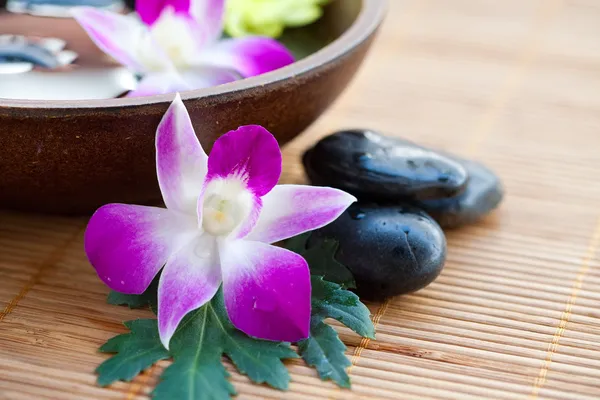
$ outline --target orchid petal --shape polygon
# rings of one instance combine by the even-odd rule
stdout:
[[[195,215],[197,200],[202,190],[202,186],[206,175],[208,158],[196,136],[187,110],[178,93],[167,111],[158,127],[156,137],[156,156],[158,180],[164,201],[168,209],[174,210],[189,214]]]
[[[138,72],[143,72],[145,68],[136,53],[142,43],[151,54],[155,53],[157,58],[161,57],[161,51],[147,36],[146,28],[140,21],[133,17],[122,15],[112,12],[91,7],[76,7],[72,12],[74,17],[98,47],[103,51],[114,58],[118,62],[131,69]]]
[[[295,342],[308,337],[310,316],[310,276],[307,263],[302,257],[288,250],[258,242],[239,240],[220,243],[219,250],[221,262],[225,303],[228,314],[233,324],[247,335],[269,340]]]
[[[281,44],[275,40],[270,38],[254,37],[221,40],[216,44],[202,53],[203,62],[208,64],[237,70],[244,77],[249,77],[258,75],[281,68],[294,62],[293,55]]]
[[[164,9],[168,7],[171,7],[175,13],[188,13],[190,9],[190,0],[142,0],[136,2],[135,8],[137,13],[145,24],[150,26],[154,24],[159,18]]]
[[[221,282],[221,276],[215,239],[207,235],[205,235],[192,241],[175,253],[168,261],[161,275],[158,288],[158,322],[160,338],[164,346],[168,349],[170,340],[179,324],[186,314],[200,307],[210,300],[216,294]]]
[[[355,197],[340,190],[324,187],[318,187],[299,185],[279,185],[262,198],[263,206],[260,216],[254,228],[246,238],[248,240],[272,243],[312,230],[320,228],[337,219],[347,208],[351,204],[356,201]]]
[[[282,156],[277,142],[273,135],[260,125],[247,125],[231,131],[217,139],[212,149],[208,163],[208,171],[207,180],[219,178],[225,179],[233,177],[243,181],[249,190],[257,196],[262,197],[275,186],[281,174],[282,164]]]
[[[162,208],[117,204],[109,204],[98,209],[89,221],[84,237],[85,251],[90,262],[103,282],[112,289],[123,293],[140,294],[144,292],[172,253],[190,238],[197,230],[196,220]]]
[[[210,87],[216,86],[238,80],[241,77],[234,71],[219,68],[202,67],[185,70],[180,72],[156,72],[145,75],[139,83],[137,88],[127,94],[127,97],[138,97],[195,90]]]
[[[210,199],[213,195],[236,204],[236,218],[240,224],[232,234],[232,238],[241,238],[247,235],[253,228],[259,217],[262,207],[261,197],[270,191],[276,184],[281,173],[282,160],[281,155],[276,139],[263,127],[255,125],[243,126],[220,137],[213,146],[208,162],[208,172],[203,192],[198,200],[198,207],[199,223],[202,224],[202,215],[205,199]]]
[[[144,76],[138,84],[137,88],[127,94],[127,97],[136,97],[151,96],[161,94],[172,93],[187,90],[186,84],[185,83],[180,75],[174,72],[153,72],[155,73],[150,73]]]
[[[210,43],[219,39],[222,33],[224,18],[224,6],[225,0],[191,0],[190,9],[190,13],[195,21],[201,26],[203,27],[203,35],[204,43]]]
[[[212,87],[232,82],[242,78],[236,71],[217,67],[198,67],[196,68],[190,68],[181,72],[181,77],[187,86],[187,90],[195,90],[203,88]]]

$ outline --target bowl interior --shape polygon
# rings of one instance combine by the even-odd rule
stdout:
[[[99,67],[115,67],[114,62],[100,51],[89,39],[85,33],[74,20],[61,18],[47,18],[22,14],[14,14],[0,10],[0,34],[11,34],[38,37],[56,37],[67,41],[67,48],[76,52],[80,55],[74,63],[78,65],[77,72],[70,69],[50,71],[36,70],[36,83],[45,81],[39,80],[39,76],[46,76],[58,82],[55,86],[68,82],[71,74],[73,84],[78,85],[79,80],[84,79],[88,69],[91,77]],[[362,0],[335,0],[327,6],[323,17],[313,24],[300,28],[286,29],[283,36],[278,39],[289,48],[299,61],[325,47],[343,34],[353,23],[360,12]],[[27,83],[28,78],[33,80],[33,75],[26,76],[12,76],[12,83],[4,79],[5,93],[14,93],[17,80]],[[13,94],[13,98],[27,99],[27,93],[17,96]],[[2,97],[2,83],[0,79],[0,97]],[[4,98],[12,98],[9,94]],[[12,85],[9,91],[7,85]]]

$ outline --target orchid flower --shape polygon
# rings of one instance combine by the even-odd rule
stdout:
[[[144,0],[135,2],[137,14],[125,15],[89,7],[79,7],[73,10],[73,15],[99,48],[125,66],[143,76],[138,88],[127,95],[132,97],[191,90],[217,85],[275,70],[293,62],[293,57],[285,47],[272,38],[252,37],[236,39],[221,39],[225,0]]]
[[[307,231],[319,228],[334,221],[356,198],[337,189],[299,185],[276,185],[281,173],[282,157],[276,139],[263,126],[243,126],[220,137],[215,143],[208,158],[196,137],[189,116],[178,94],[158,127],[156,138],[156,156],[158,181],[166,208],[118,204],[102,206],[92,217],[85,232],[85,251],[98,276],[112,289],[122,293],[139,294],[145,291],[164,265],[158,288],[158,322],[160,337],[166,348],[181,319],[189,312],[203,305],[213,297],[222,283],[226,308],[232,323],[248,335],[269,340],[294,342],[308,337],[310,314],[310,276],[306,261],[295,253],[271,244]]]

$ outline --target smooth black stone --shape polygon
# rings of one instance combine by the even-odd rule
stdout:
[[[459,163],[439,153],[419,146],[414,143],[394,138],[388,138],[368,130],[352,130],[338,132],[321,140],[311,149],[304,154],[303,161],[308,177],[315,185],[336,187],[353,194],[362,199],[373,200],[395,200],[399,198],[422,199],[438,199],[456,195],[463,191],[468,181],[467,172]]]
[[[438,276],[444,265],[446,254],[446,239],[439,225],[424,212],[409,206],[384,206],[358,203],[353,205],[333,223],[313,232],[309,240],[309,246],[325,238],[332,238],[340,242],[335,258],[352,272],[357,284],[356,292],[362,298],[368,300],[381,300],[388,297],[416,291],[428,285]]]
[[[482,164],[477,162],[466,160],[457,159],[465,168],[469,175],[469,181],[464,192],[454,197],[444,199],[415,201],[413,205],[424,210],[430,215],[444,228],[454,228],[468,224],[474,223],[489,213],[499,205],[503,198],[504,194],[504,190],[501,182],[498,176],[492,171]]]

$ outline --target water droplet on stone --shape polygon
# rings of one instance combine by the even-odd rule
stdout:
[[[398,138],[389,138],[371,131],[362,131],[352,130],[338,132],[323,139],[305,153],[303,161],[309,179],[318,186],[330,186],[344,190],[364,200],[387,201],[391,200],[395,202],[399,199],[435,199],[451,197],[460,193],[465,188],[468,178],[465,169],[457,162],[437,152]]]
[[[350,270],[357,284],[357,292],[363,299],[380,300],[386,297],[407,293],[420,289],[435,279],[444,265],[446,249],[446,242],[441,228],[430,218],[420,211],[409,206],[404,207],[404,213],[399,213],[397,207],[373,203],[358,203],[349,210],[360,209],[369,216],[360,221],[352,220],[349,215],[313,232],[315,243],[326,238],[336,239],[339,244],[336,259]],[[382,227],[384,220],[389,227]]]

